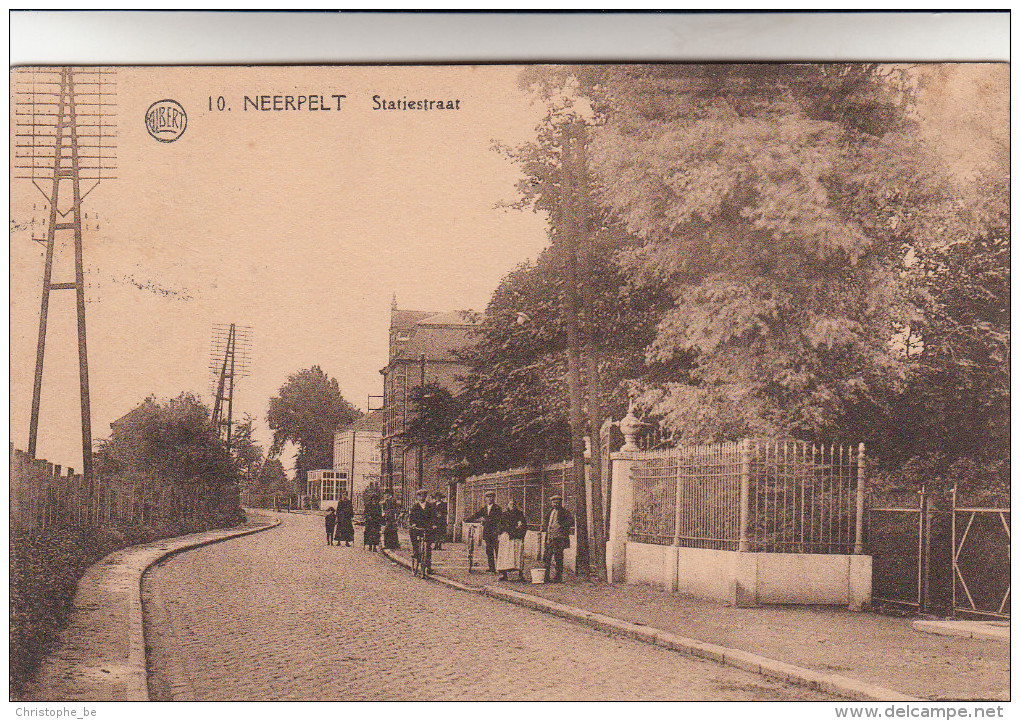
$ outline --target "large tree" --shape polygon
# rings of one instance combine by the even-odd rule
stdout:
[[[674,304],[662,317],[646,358],[652,367],[694,359],[688,370],[646,387],[643,404],[684,439],[704,441],[745,435],[859,436],[864,430],[841,423],[859,407],[874,407],[904,385],[905,373],[892,339],[918,315],[905,295],[902,279],[910,245],[959,227],[948,211],[952,198],[940,160],[923,141],[911,113],[913,83],[904,70],[873,65],[649,66],[614,68],[603,88],[612,108],[595,134],[592,156],[599,183],[599,198],[642,243],[621,257],[633,284],[668,289]]]
[[[261,445],[256,442],[254,438],[255,427],[254,420],[249,414],[245,414],[242,420],[234,424],[231,440],[231,455],[239,470],[241,485],[249,490],[255,483],[260,469],[265,463],[265,452]]]
[[[291,489],[283,464],[278,458],[269,458],[261,465],[256,482],[252,490],[257,493],[271,494],[279,492],[290,493]]]
[[[296,466],[298,484],[304,482],[308,470],[332,467],[334,434],[337,429],[356,420],[362,414],[342,397],[336,378],[330,378],[318,365],[290,375],[280,389],[278,395],[270,398],[266,421],[274,436],[269,457],[277,457],[289,441],[297,447]]]
[[[475,332],[475,343],[457,354],[470,371],[461,378],[462,388],[455,394],[430,386],[411,394],[418,412],[406,431],[408,439],[442,451],[449,462],[463,464],[465,472],[477,473],[564,460],[571,456],[564,378],[566,371],[566,334],[560,310],[560,296],[563,281],[554,252],[548,249],[534,261],[522,264],[505,276],[494,292]],[[594,275],[588,280],[599,290],[590,323],[609,412],[619,417],[627,406],[626,381],[644,373],[643,351],[654,336],[655,323],[668,298],[654,289],[634,289],[627,284],[613,258],[621,241],[603,237],[596,246]]]

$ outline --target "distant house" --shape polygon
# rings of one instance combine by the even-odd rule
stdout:
[[[318,509],[335,508],[341,492],[345,492],[353,501],[355,513],[359,514],[364,510],[364,492],[370,488],[379,489],[381,468],[380,453],[380,443],[383,420],[383,414],[380,409],[364,415],[354,422],[335,431],[334,437],[332,469],[309,470],[305,494]]]
[[[382,484],[384,490],[391,490],[405,508],[411,507],[416,489],[441,490],[451,499],[455,497],[455,487],[439,456],[404,441],[400,436],[414,417],[415,409],[411,394],[414,388],[436,383],[456,393],[458,387],[457,376],[465,374],[469,369],[455,357],[455,351],[474,344],[473,333],[478,322],[461,312],[435,312],[398,309],[394,299],[389,330],[389,358],[387,366],[379,372],[383,375]]]
[[[353,502],[355,513],[360,515],[364,509],[365,492],[370,489],[379,490],[381,477],[381,464],[380,443],[382,435],[383,417],[382,409],[370,412],[351,424],[336,431],[334,441],[333,470],[348,479],[345,488]]]
[[[307,503],[312,504],[320,509],[331,507],[335,508],[341,492],[349,489],[349,478],[348,473],[328,469],[308,470],[306,485],[306,493]],[[302,499],[302,504],[306,503]]]

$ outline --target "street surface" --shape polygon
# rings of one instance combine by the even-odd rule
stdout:
[[[188,551],[151,570],[144,584],[146,596],[159,599],[163,612],[146,616],[153,696],[166,699],[173,684],[177,696],[202,701],[233,700],[829,700],[825,695],[581,626],[531,610],[412,577],[407,570],[361,548],[359,527],[356,547],[326,547],[321,516],[280,513],[283,523],[276,529]]]

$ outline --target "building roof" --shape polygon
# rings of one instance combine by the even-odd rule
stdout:
[[[401,310],[394,308],[391,311],[391,319],[390,326],[391,330],[409,330],[418,322],[429,317],[437,314],[433,311]]]
[[[454,352],[473,343],[473,331],[480,321],[480,316],[461,311],[444,312],[403,310],[391,307],[389,364],[395,361],[419,361],[423,354],[428,361],[458,362]]]
[[[338,432],[342,433],[350,430],[357,431],[376,432],[381,433],[384,419],[384,415],[382,409],[378,409],[369,412],[352,423],[338,429]]]
[[[111,429],[115,430],[120,426],[126,423],[133,422],[136,418],[151,413],[155,407],[155,401],[153,396],[150,396],[141,403],[127,413],[111,422],[110,425]]]
[[[473,327],[480,323],[481,318],[472,316],[469,311],[452,311],[454,312],[441,313],[435,314],[418,321],[417,325],[440,326]]]

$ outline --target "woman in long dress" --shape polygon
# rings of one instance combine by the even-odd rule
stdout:
[[[353,515],[353,506],[351,501],[347,498],[346,493],[342,493],[337,506],[336,533],[335,537],[338,543],[342,541],[348,548],[354,540]]]
[[[511,497],[508,501],[506,510],[502,513],[499,542],[496,563],[496,568],[500,575],[500,580],[508,580],[507,575],[508,571],[515,570],[523,576],[521,569],[523,565],[523,545],[525,536],[527,532],[527,524],[524,513],[517,508],[515,501]]]
[[[387,491],[385,500],[383,506],[384,522],[383,547],[386,549],[399,549],[400,545],[398,531],[398,505],[391,492]]]
[[[383,519],[382,509],[376,496],[372,495],[367,500],[365,506],[364,519],[365,523],[364,532],[364,546],[371,551],[377,551],[380,540],[380,531]]]

